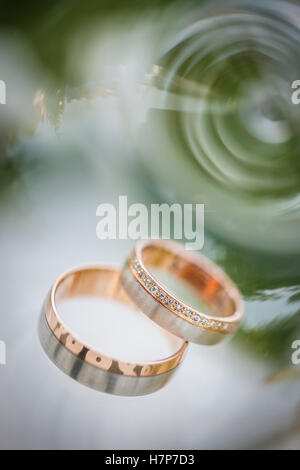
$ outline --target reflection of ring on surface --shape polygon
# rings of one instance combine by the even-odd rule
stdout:
[[[114,394],[131,396],[148,394],[161,388],[167,382],[181,362],[188,343],[183,343],[178,351],[165,359],[144,363],[134,363],[117,360],[91,349],[71,334],[61,320],[57,311],[57,303],[61,300],[75,296],[96,296],[116,300],[135,308],[120,284],[120,270],[115,268],[104,268],[96,266],[92,266],[71,270],[61,276],[55,283],[45,301],[41,315],[39,332],[42,345],[45,351],[52,361],[64,372],[79,382],[92,388]]]
[[[231,280],[216,265],[200,254],[188,252],[179,244],[175,242],[153,241],[138,241],[133,252],[129,257],[124,267],[121,278],[126,291],[139,308],[158,324],[172,333],[184,339],[201,344],[215,344],[236,330],[241,320],[243,313],[243,303],[240,293]],[[148,269],[147,265],[167,271],[197,290],[199,295],[216,314],[216,316],[203,314],[184,303],[154,278]]]

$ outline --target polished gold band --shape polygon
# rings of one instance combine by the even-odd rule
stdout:
[[[120,283],[120,270],[115,268],[105,268],[98,266],[89,266],[71,270],[62,275],[53,286],[44,303],[40,324],[40,339],[45,351],[60,369],[80,382],[93,388],[115,394],[128,395],[143,395],[159,389],[166,383],[182,360],[188,343],[183,341],[180,348],[176,353],[165,359],[144,363],[132,363],[112,358],[92,349],[82,342],[69,331],[60,318],[57,309],[57,303],[61,300],[75,296],[94,296],[117,300],[130,306],[136,308],[123,289]]]
[[[151,240],[147,241],[139,241],[125,264],[121,277],[123,286],[132,300],[139,308],[153,320],[168,331],[186,340],[201,344],[216,344],[237,329],[242,318],[244,309],[241,295],[235,285],[225,274],[222,270],[204,256],[197,253],[186,251],[181,244],[172,241]],[[151,267],[161,269],[178,278],[193,288],[204,302],[214,311],[217,315],[207,315],[191,307],[175,296],[162,284],[157,281],[150,271]]]

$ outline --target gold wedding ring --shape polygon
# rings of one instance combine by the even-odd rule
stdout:
[[[60,276],[53,286],[44,303],[40,319],[39,333],[42,346],[49,357],[61,370],[79,382],[92,388],[113,394],[129,396],[144,395],[158,390],[167,383],[183,359],[189,341],[201,344],[216,344],[236,331],[241,321],[244,311],[243,300],[236,286],[222,270],[201,254],[187,251],[179,243],[159,240],[138,241],[122,269],[97,266],[87,266],[70,270]],[[143,312],[151,319],[163,328],[171,341],[179,341],[173,335],[182,339],[179,349],[169,357],[157,361],[141,362],[129,362],[113,358],[93,349],[85,344],[70,331],[60,318],[58,311],[59,302],[75,296],[95,296],[118,301]],[[159,281],[153,273],[155,269],[164,271],[184,284],[192,288],[199,297],[209,307],[209,314],[192,307],[175,295]]]
[[[120,270],[115,268],[109,268],[98,266],[88,266],[70,270],[60,276],[53,286],[45,301],[40,318],[40,326],[39,330],[41,343],[45,351],[53,362],[64,372],[79,382],[92,388],[114,394],[131,396],[148,394],[157,390],[166,384],[182,360],[188,344],[186,341],[182,341],[180,348],[171,356],[161,360],[144,363],[136,363],[124,361],[110,357],[91,348],[71,333],[61,320],[57,307],[61,300],[76,296],[94,296],[117,300],[136,309],[135,304],[129,299],[120,282]],[[171,335],[167,335],[173,340],[178,340]]]
[[[147,240],[137,242],[123,269],[121,278],[123,286],[133,302],[150,318],[166,330],[183,339],[200,344],[216,344],[236,331],[242,318],[244,310],[243,301],[238,289],[225,273],[212,262],[198,253],[186,251],[181,244],[171,241]],[[199,311],[178,298],[154,277],[150,270],[152,268],[160,269],[177,278],[182,282],[193,288],[200,298],[215,313],[209,315]]]

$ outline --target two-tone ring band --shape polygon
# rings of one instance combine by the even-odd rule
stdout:
[[[122,283],[127,293],[139,308],[155,322],[168,331],[186,340],[200,344],[216,344],[237,329],[242,318],[244,309],[242,298],[237,288],[225,273],[212,262],[202,255],[198,253],[186,251],[182,245],[174,241],[147,240],[138,242],[125,264],[122,273]],[[214,314],[206,314],[185,303],[179,298],[172,294],[151,272],[152,268],[160,269],[177,278],[191,287],[205,303]]]
[[[135,304],[129,299],[120,282],[120,270],[115,268],[109,268],[98,266],[87,266],[68,271],[58,278],[47,297],[41,313],[39,331],[41,343],[45,351],[52,361],[64,372],[79,382],[92,388],[114,394],[131,396],[148,394],[153,392],[165,385],[181,362],[187,347],[187,341],[182,341],[179,348],[173,355],[161,360],[144,363],[127,362],[107,356],[89,347],[71,333],[61,319],[58,312],[58,303],[64,299],[76,296],[95,296],[118,301],[136,309]],[[169,340],[174,340],[171,334]]]

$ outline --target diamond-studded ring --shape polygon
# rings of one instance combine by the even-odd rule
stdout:
[[[39,335],[41,343],[48,357],[64,372],[79,382],[94,389],[117,395],[135,396],[149,394],[159,389],[165,385],[183,359],[188,343],[184,341],[176,342],[176,352],[169,357],[158,360],[136,363],[113,358],[91,348],[71,333],[61,319],[58,312],[59,302],[64,299],[75,296],[96,296],[115,300],[125,304],[136,310],[136,306],[127,295],[120,282],[120,269],[104,267],[95,265],[72,269],[60,276],[53,286],[44,303],[40,318]],[[174,343],[172,335],[169,335],[169,340]]]
[[[147,240],[137,242],[135,248],[128,258],[123,269],[121,279],[123,286],[132,300],[145,314],[162,327],[175,335],[192,342],[200,344],[216,344],[236,331],[242,318],[244,310],[243,300],[236,286],[222,270],[207,258],[199,253],[191,252],[184,249],[183,245],[173,241]],[[205,314],[185,303],[166,288],[151,272],[152,267],[166,272],[192,288],[199,297],[213,313]]]

